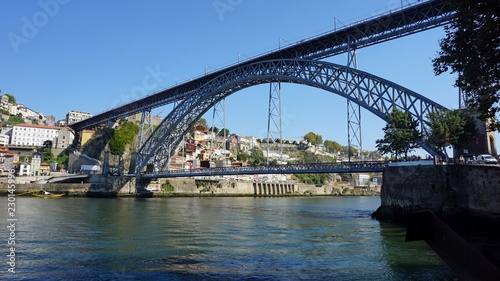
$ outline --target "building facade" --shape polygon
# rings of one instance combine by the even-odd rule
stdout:
[[[66,124],[69,125],[76,123],[89,118],[93,116],[90,113],[73,110],[66,114]]]
[[[57,143],[57,140],[61,127],[52,126],[48,126],[29,124],[19,124],[13,126],[10,144],[18,146],[28,146],[41,147],[45,141],[52,141],[53,145]]]

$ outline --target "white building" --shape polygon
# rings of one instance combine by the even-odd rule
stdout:
[[[43,122],[45,120],[45,116],[41,113],[35,111],[21,104],[18,104],[17,107],[17,112],[19,115],[20,113],[23,118],[33,120],[39,120]]]
[[[4,134],[0,134],[0,146],[5,146],[9,145],[10,136],[9,138],[9,136]]]
[[[23,163],[19,165],[19,170],[18,175],[21,176],[29,176],[31,171],[31,167],[30,164],[24,163]]]
[[[93,116],[90,113],[73,110],[66,114],[66,124],[69,125],[73,124],[78,122],[89,118]]]
[[[61,127],[52,126],[48,126],[29,124],[19,124],[13,126],[11,140],[10,144],[20,146],[30,146],[41,147],[45,141],[50,140],[54,144],[56,144],[59,133]]]

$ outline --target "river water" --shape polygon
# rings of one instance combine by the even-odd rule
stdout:
[[[127,198],[109,199],[87,198],[65,198],[57,199],[16,197],[16,273],[8,272],[7,256],[8,252],[6,227],[0,232],[5,239],[0,280],[456,280],[455,275],[441,259],[423,242],[404,243],[404,229],[373,220],[370,215],[380,204],[380,197],[329,197],[261,198],[244,197],[232,198],[161,198],[145,199]],[[1,222],[7,226],[7,204],[2,203]]]

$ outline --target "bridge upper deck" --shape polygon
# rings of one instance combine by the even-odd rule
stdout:
[[[319,59],[343,53],[354,46],[358,49],[432,28],[443,25],[450,21],[454,15],[445,9],[445,0],[430,0],[369,19],[311,38],[299,41],[286,47],[275,50],[193,79],[187,82],[164,90],[154,94],[124,105],[71,125],[70,126],[77,131],[122,118],[131,114],[172,103],[183,99],[208,81],[226,72],[239,67],[261,61],[276,59],[296,58],[301,59]]]

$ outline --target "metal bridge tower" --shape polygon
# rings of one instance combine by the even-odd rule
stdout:
[[[141,114],[140,129],[138,137],[138,140],[136,144],[136,151],[139,151],[142,146],[147,139],[151,134],[153,131],[153,127],[151,121],[151,109],[145,109],[147,110],[143,110]]]
[[[351,147],[356,145],[359,149],[358,156],[361,161],[362,159],[362,150],[361,127],[361,108],[359,104],[352,102],[348,98],[347,103],[347,114],[348,136],[348,159],[351,163]],[[348,48],[348,59],[347,66],[352,68],[357,69],[357,65],[356,46],[350,41]],[[354,91],[357,98],[360,92],[356,89],[358,85],[348,84],[349,91]]]
[[[278,153],[279,155],[280,165],[283,161],[282,134],[282,118],[281,95],[281,82],[280,81],[276,82],[270,82],[269,101],[268,117],[267,140],[267,165],[269,165],[269,157],[271,150],[271,143],[274,149],[277,146]],[[275,139],[279,139],[279,143],[275,143]]]
[[[211,162],[214,155],[214,150],[217,148],[223,150],[225,155],[227,137],[226,133],[227,131],[226,127],[226,123],[225,112],[226,114],[225,105],[225,98],[215,104],[213,110],[211,134],[210,152],[209,161]],[[217,141],[217,135],[222,136],[223,140],[222,143]],[[224,162],[224,166],[226,163],[226,154],[223,158]],[[215,128],[219,128],[219,132],[215,132]],[[222,135],[221,133],[222,130]]]

